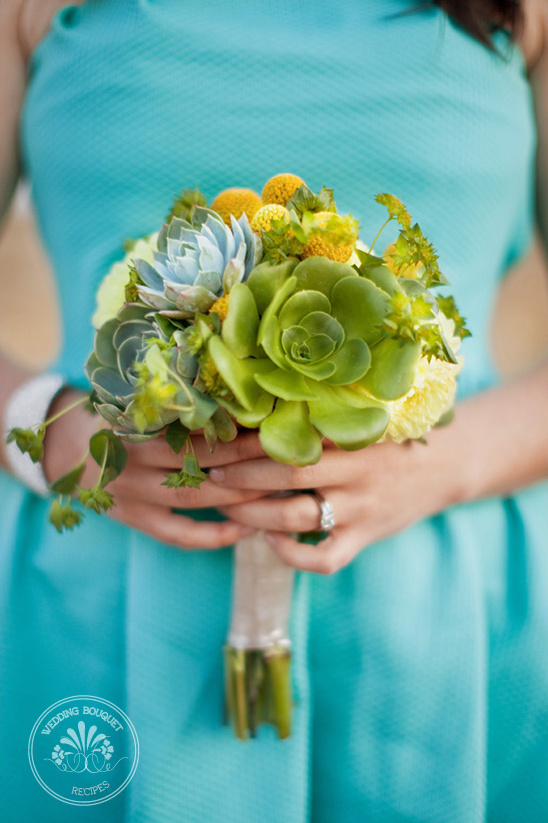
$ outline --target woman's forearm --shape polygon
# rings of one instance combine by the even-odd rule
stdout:
[[[455,472],[457,499],[449,502],[464,502],[494,495],[505,495],[540,480],[548,475],[548,361],[532,372],[468,399],[458,405],[454,420],[446,427],[434,429],[427,439],[436,455],[435,466],[445,463]]]

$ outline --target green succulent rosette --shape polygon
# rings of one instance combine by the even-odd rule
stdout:
[[[349,265],[314,256],[304,261],[290,259],[278,264],[263,263],[254,268],[246,284],[240,284],[231,292],[228,312],[219,333],[212,333],[203,322],[201,327],[208,359],[212,362],[226,391],[215,398],[244,426],[259,426],[261,443],[268,455],[281,462],[299,465],[313,464],[321,458],[323,437],[345,450],[358,450],[377,441],[383,436],[389,421],[389,413],[385,402],[403,396],[412,385],[421,351],[421,341],[386,336],[384,322],[393,307],[393,291],[399,288],[394,275],[385,266],[365,267],[366,274]]]

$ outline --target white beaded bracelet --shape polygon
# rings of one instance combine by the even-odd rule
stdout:
[[[49,409],[53,400],[66,383],[62,375],[56,374],[44,374],[31,379],[19,386],[13,393],[7,401],[4,414],[4,438],[12,428],[33,428],[45,421]],[[17,478],[38,495],[44,497],[50,496],[50,491],[42,467],[40,463],[33,463],[29,455],[21,452],[15,442],[5,445],[6,457],[12,472]]]

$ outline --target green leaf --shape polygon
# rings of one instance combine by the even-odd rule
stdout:
[[[117,369],[117,364],[116,351],[113,344],[113,337],[120,325],[118,318],[112,318],[103,324],[97,332],[95,336],[94,351],[96,356],[101,363],[108,368]]]
[[[294,270],[293,275],[296,279],[295,291],[308,290],[321,292],[330,300],[333,288],[338,281],[348,277],[352,277],[358,280],[359,276],[352,266],[320,257],[313,257],[303,260]]]
[[[60,534],[65,528],[70,530],[81,523],[82,517],[81,513],[71,506],[70,501],[63,503],[62,499],[54,499],[50,507],[49,520],[55,527]]]
[[[347,394],[321,386],[319,390],[320,399],[309,403],[310,415],[310,420],[319,431],[341,448],[345,450],[357,450],[376,442],[381,438],[389,422],[389,414],[386,408],[373,400],[360,400],[360,405],[351,405],[347,401]]]
[[[94,434],[91,438],[89,444],[91,455],[98,465],[102,467],[105,463],[105,469],[101,481],[101,486],[104,486],[119,476],[125,467],[127,460],[127,452],[123,443],[119,437],[110,429],[102,429]]]
[[[207,474],[202,471],[193,452],[184,455],[183,463],[183,467],[180,472],[166,473],[166,479],[163,484],[171,488],[189,487],[194,488],[199,488],[202,482],[207,479]]]
[[[166,441],[174,453],[179,454],[191,431],[178,420],[171,422],[168,426],[165,433],[165,437]]]
[[[75,491],[85,469],[85,463],[84,461],[73,469],[55,481],[50,486],[51,490],[57,493],[64,494],[71,494]]]
[[[272,395],[287,400],[301,401],[315,398],[315,393],[302,375],[294,371],[287,371],[280,369],[275,369],[274,371],[264,374],[257,374],[255,378],[259,385]]]
[[[402,228],[409,229],[411,225],[411,218],[407,210],[401,201],[396,196],[387,193],[376,194],[375,200],[380,204],[386,207],[390,216],[391,217],[395,218]]]
[[[183,410],[178,411],[179,420],[183,426],[192,431],[202,428],[214,413],[217,407],[216,401],[202,392],[191,386],[186,386],[186,390],[180,390],[176,398],[176,405],[179,405]]]
[[[402,289],[397,277],[393,272],[384,265],[366,268],[364,275],[367,279],[371,281],[390,296],[402,291]]]
[[[247,279],[246,284],[253,294],[260,315],[262,316],[274,295],[283,284],[291,275],[299,261],[295,258],[289,258],[279,263],[262,262],[254,268]]]
[[[273,406],[274,398],[266,392],[262,392],[258,402],[251,411],[245,408],[235,401],[228,400],[225,398],[218,398],[217,402],[232,415],[239,424],[247,428],[257,428],[261,423],[270,413]]]
[[[376,267],[384,264],[384,259],[376,256],[356,247],[355,252],[360,262],[358,269],[362,275],[371,267]]]
[[[328,211],[335,212],[336,208],[333,196],[333,190],[323,187],[317,195],[308,188],[307,184],[302,184],[294,193],[291,198],[287,201],[286,206],[289,210],[294,209],[297,213],[302,214],[306,212],[315,212]]]
[[[289,328],[291,326],[299,324],[303,317],[313,312],[321,312],[330,314],[331,310],[331,304],[327,297],[320,291],[307,290],[297,292],[288,299],[281,309],[279,316],[279,323],[282,330]]]
[[[339,386],[354,383],[362,378],[370,367],[371,361],[371,354],[369,346],[362,339],[354,338],[345,342],[341,348],[330,357],[330,361],[336,366],[336,372],[326,381],[331,385],[335,385]]]
[[[372,359],[371,366],[359,384],[375,397],[381,400],[395,400],[405,395],[411,388],[415,378],[416,368],[421,352],[421,345],[419,341],[415,342],[408,340],[384,339],[371,349]]]
[[[39,462],[43,459],[44,447],[43,443],[45,430],[41,428],[36,432],[29,428],[25,429],[16,427],[11,429],[6,439],[7,443],[15,442],[17,446],[22,453],[28,453],[31,459],[35,463]]]
[[[213,336],[208,342],[208,351],[221,377],[226,383],[239,403],[251,412],[254,408],[263,392],[255,380],[255,374],[267,372],[274,369],[274,365],[267,359],[254,359],[250,358],[243,360],[237,359],[224,344],[219,337]]]
[[[278,400],[275,408],[271,415],[264,420],[260,427],[260,443],[267,454],[277,461],[288,464],[302,466],[314,464],[320,460],[322,453],[321,439],[314,427],[310,422],[306,403],[300,402]]]
[[[369,344],[378,340],[381,334],[381,324],[390,306],[390,301],[387,294],[367,279],[357,278],[343,278],[334,286],[331,299],[333,316],[338,319],[344,329],[348,339],[359,338]]]
[[[246,284],[238,284],[230,290],[228,313],[222,325],[221,337],[223,341],[233,354],[240,359],[252,356],[257,353],[257,336],[259,325],[259,316],[256,303],[252,292]]]
[[[114,498],[109,492],[99,486],[96,486],[90,489],[80,489],[78,493],[78,498],[85,508],[94,510],[98,515],[109,510],[114,506]]]

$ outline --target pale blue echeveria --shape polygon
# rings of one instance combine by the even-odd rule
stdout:
[[[245,213],[237,220],[231,217],[231,227],[227,226],[218,214],[206,208],[195,207],[192,214],[192,222],[173,217],[169,223],[164,225],[158,237],[158,250],[154,253],[152,262],[136,258],[134,263],[142,283],[136,285],[139,296],[144,303],[165,316],[181,319],[191,319],[199,312],[207,312],[218,297],[230,291],[233,286],[244,281],[260,260],[262,249],[260,238],[251,230]]]

